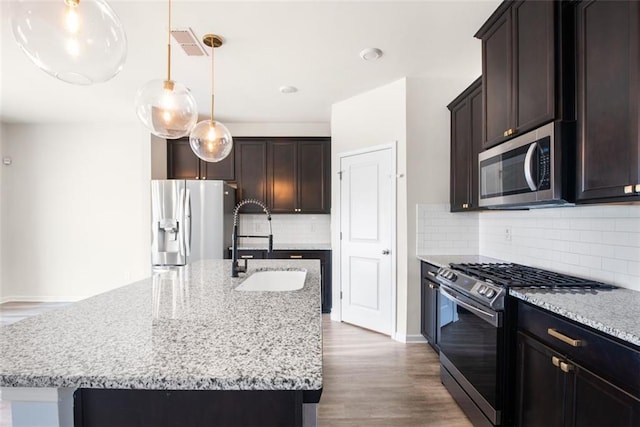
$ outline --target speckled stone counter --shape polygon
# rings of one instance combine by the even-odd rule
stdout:
[[[619,288],[618,289],[598,291],[594,293],[584,292],[585,293],[526,289],[510,289],[510,295],[567,318],[640,347],[640,292]]]
[[[0,328],[0,387],[17,387],[204,390],[318,390],[322,388],[322,335],[319,262],[311,260],[254,260],[249,262],[249,273],[259,268],[303,269],[308,272],[302,290],[287,292],[244,292],[233,290],[244,278],[230,278],[230,260],[196,262],[190,266],[156,271],[152,277],[44,314]]]

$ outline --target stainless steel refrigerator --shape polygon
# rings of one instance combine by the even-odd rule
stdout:
[[[230,245],[233,225],[233,211],[235,204],[235,190],[222,181],[202,180],[152,180],[151,192],[152,196],[152,238],[151,253],[152,265],[182,265],[203,259],[226,259]]]

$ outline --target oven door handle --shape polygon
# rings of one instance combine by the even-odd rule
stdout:
[[[455,303],[474,313],[476,315],[490,324],[495,327],[500,327],[500,320],[499,313],[489,313],[459,299],[448,291],[444,286],[440,286],[440,292],[441,294]]]

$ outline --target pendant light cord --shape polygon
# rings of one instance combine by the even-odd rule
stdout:
[[[167,52],[167,81],[171,81],[171,25],[171,0],[168,0],[168,29]]]
[[[211,120],[213,123],[214,119],[214,58],[215,44],[215,40],[212,36],[211,41],[211,50],[212,48],[211,55]]]

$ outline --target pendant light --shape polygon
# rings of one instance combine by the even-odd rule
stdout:
[[[233,147],[233,140],[231,134],[224,124],[214,120],[214,50],[223,44],[222,38],[213,34],[206,34],[203,38],[203,42],[211,48],[211,113],[210,120],[205,120],[200,122],[195,126],[190,135],[190,145],[194,153],[201,159],[208,162],[219,162],[229,155]]]
[[[50,1],[16,0],[10,4],[10,22],[13,35],[17,43],[32,62],[45,72],[65,82],[80,85],[87,85],[109,80],[122,70],[127,54],[127,44],[125,32],[117,15],[104,0],[54,0]]]
[[[197,121],[198,113],[195,99],[187,87],[178,82],[171,80],[171,0],[168,0],[169,10],[167,52],[167,80],[151,80],[138,90],[135,100],[135,108],[138,117],[151,133],[159,137],[169,139],[175,139],[187,136]]]

